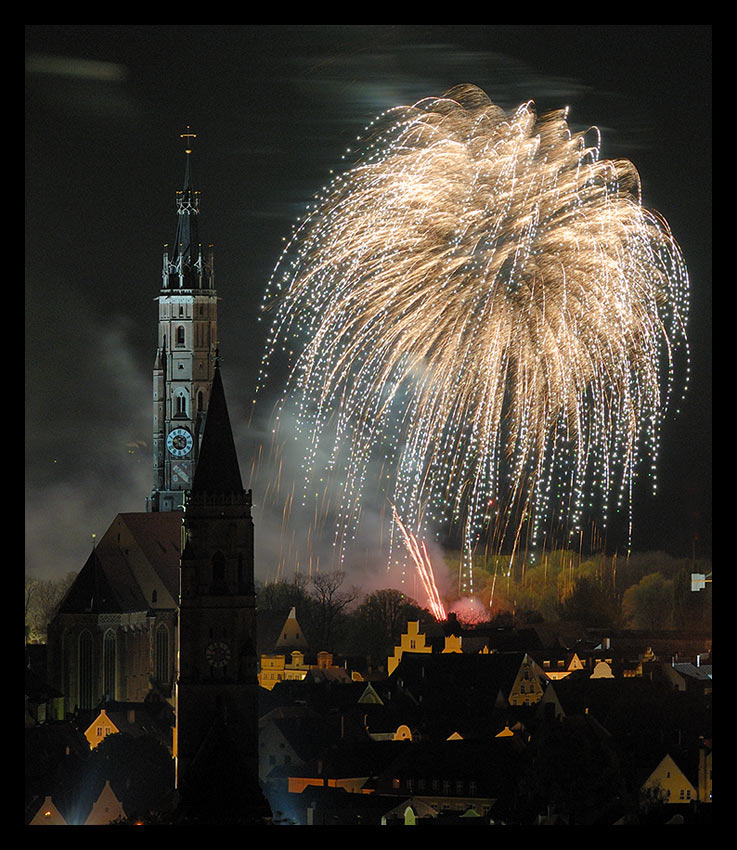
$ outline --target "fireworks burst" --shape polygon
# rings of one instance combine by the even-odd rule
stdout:
[[[261,374],[279,347],[295,350],[286,395],[298,399],[297,421],[306,443],[305,474],[310,477],[323,450],[342,483],[335,538],[341,552],[357,521],[369,463],[379,457],[382,487],[412,533],[422,537],[454,522],[461,531],[468,559],[484,534],[519,539],[523,527],[534,542],[552,516],[562,516],[575,531],[584,512],[597,507],[605,525],[609,509],[631,505],[632,483],[642,460],[649,457],[653,482],[662,420],[674,388],[674,355],[684,344],[689,280],[681,253],[664,220],[641,205],[639,177],[631,162],[600,160],[598,132],[572,133],[563,110],[538,117],[530,102],[507,115],[476,87],[462,86],[442,96],[391,110],[369,125],[366,143],[352,168],[333,179],[300,222],[275,269],[264,307],[277,306]]]

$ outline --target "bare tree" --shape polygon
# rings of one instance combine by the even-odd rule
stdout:
[[[44,580],[27,577],[25,581],[25,619],[27,640],[31,642],[44,643],[46,639],[47,627],[68,590],[76,577],[76,573],[70,572],[61,578]]]
[[[360,593],[359,589],[354,587],[349,590],[341,589],[346,575],[342,572],[333,572],[329,573],[316,573],[310,581],[312,596],[316,604],[317,626],[322,649],[333,651],[336,634],[336,628],[340,619],[350,604],[358,598]]]

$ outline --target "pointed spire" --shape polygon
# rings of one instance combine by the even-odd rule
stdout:
[[[198,219],[199,213],[199,191],[194,188],[191,162],[193,149],[192,145],[197,136],[189,127],[179,136],[185,143],[186,164],[183,188],[177,191],[177,224],[175,238],[171,251],[167,248],[164,254],[163,273],[163,289],[214,289],[212,245],[209,247],[204,257],[199,237]]]
[[[187,132],[180,134],[180,138],[184,139],[186,144],[185,152],[186,156],[185,176],[183,189],[177,193],[177,204],[178,220],[175,241],[175,252],[181,259],[185,267],[193,265],[198,260],[199,243],[198,236],[197,217],[199,213],[199,193],[194,188],[192,184],[191,164],[192,142],[197,136],[187,126]]]
[[[192,487],[192,493],[229,494],[244,493],[235,444],[230,422],[218,360],[216,360],[212,388],[208,405],[203,438]]]

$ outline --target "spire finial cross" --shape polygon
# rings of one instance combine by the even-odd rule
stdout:
[[[192,151],[190,140],[197,138],[197,134],[192,132],[190,127],[191,126],[187,125],[186,132],[180,134],[180,138],[185,140],[186,147],[185,152],[190,155]]]

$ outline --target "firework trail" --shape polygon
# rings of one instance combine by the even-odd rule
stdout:
[[[418,541],[415,535],[405,527],[394,509],[394,519],[404,539],[409,553],[425,592],[428,602],[429,610],[438,621],[443,621],[447,619],[447,615],[438,591],[429,554],[424,540]]]
[[[324,453],[342,483],[335,542],[342,552],[358,519],[369,463],[379,457],[386,494],[413,533],[421,537],[451,523],[461,530],[467,558],[484,534],[537,537],[551,516],[564,516],[572,530],[595,504],[605,525],[609,509],[631,506],[632,483],[642,460],[649,457],[653,482],[662,420],[674,387],[675,349],[687,350],[684,325],[688,306],[688,277],[681,253],[664,220],[641,206],[639,176],[631,162],[600,160],[598,133],[571,133],[563,110],[538,117],[530,102],[507,115],[474,86],[463,86],[439,97],[391,110],[369,125],[367,141],[354,166],[330,182],[295,230],[274,272],[263,307],[276,311],[262,366],[262,380],[279,349],[294,351],[286,398],[297,399],[297,421],[306,445],[305,470],[309,478]]]

